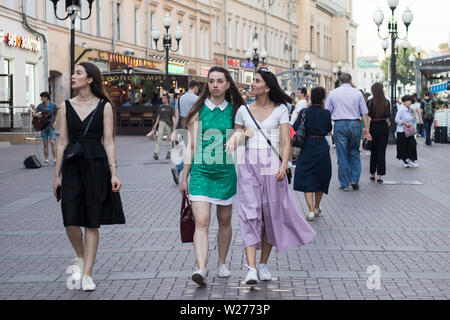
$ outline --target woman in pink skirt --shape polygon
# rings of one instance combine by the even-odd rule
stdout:
[[[251,85],[251,93],[257,97],[256,101],[249,106],[243,106],[238,110],[235,120],[235,133],[227,144],[227,152],[234,152],[241,141],[245,140],[245,159],[239,162],[237,189],[237,198],[239,222],[247,260],[248,273],[244,282],[249,285],[257,284],[259,280],[266,281],[271,280],[271,275],[267,267],[267,262],[274,245],[280,253],[310,243],[316,234],[302,216],[293,197],[287,180],[286,173],[291,152],[289,129],[289,115],[287,105],[291,100],[280,87],[276,77],[270,70],[259,68]],[[258,271],[256,267],[256,250],[262,250]]]

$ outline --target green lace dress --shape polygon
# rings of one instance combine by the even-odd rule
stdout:
[[[199,124],[197,140],[197,149],[194,156],[193,163],[191,168],[189,186],[190,200],[196,202],[207,202],[224,206],[233,204],[236,193],[236,189],[237,177],[233,158],[225,152],[226,141],[233,133],[233,105],[225,101],[221,106],[215,106],[211,101],[207,99],[204,106],[199,112]]]

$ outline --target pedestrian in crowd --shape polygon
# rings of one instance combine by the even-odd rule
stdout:
[[[413,97],[414,102],[411,107],[411,109],[414,111],[416,118],[415,126],[416,130],[416,138],[420,136],[423,129],[423,122],[421,112],[421,100],[417,97],[416,93]]]
[[[336,147],[338,162],[338,174],[341,190],[348,191],[351,183],[353,190],[359,190],[359,183],[361,172],[361,164],[359,148],[360,144],[361,119],[361,115],[363,116],[365,127],[363,131],[363,137],[371,140],[369,129],[368,110],[363,96],[358,89],[353,88],[351,83],[352,79],[351,75],[347,73],[343,73],[340,78],[341,86],[331,92],[326,102],[326,109],[330,111],[332,115],[332,120],[335,121],[334,128],[334,140]]]
[[[198,92],[200,87],[200,83],[195,80],[191,80],[188,84],[188,91],[178,98],[178,99],[175,111],[175,122],[177,125],[176,129],[180,129],[173,132],[171,136],[171,141],[175,143],[177,134],[180,134],[183,138],[184,143],[186,144],[188,139],[186,132],[184,124],[184,119],[188,114],[198,99]],[[184,164],[184,160],[181,160],[171,171],[175,184],[179,185],[179,173],[183,170]]]
[[[154,126],[153,126],[152,130],[156,130],[158,128],[156,135],[157,135],[157,142],[155,147],[153,159],[158,160],[162,141],[164,134],[168,135],[167,136],[167,142],[168,150],[166,156],[166,160],[170,159],[172,144],[170,140],[172,133],[176,128],[176,122],[175,111],[170,104],[170,96],[167,94],[163,94],[162,99],[162,104],[158,107],[157,119]]]
[[[74,279],[81,279],[81,290],[86,291],[95,290],[96,286],[92,278],[92,272],[96,257],[99,241],[99,234],[98,229],[100,225],[125,224],[125,219],[119,192],[121,188],[121,183],[117,176],[116,149],[114,139],[114,113],[112,105],[105,92],[100,70],[92,63],[84,62],[77,65],[72,76],[72,88],[78,93],[73,99],[66,100],[59,113],[59,120],[61,125],[53,190],[56,196],[60,187],[62,198],[61,204],[63,220],[67,235],[76,253]],[[69,146],[76,143],[81,143],[84,155],[78,160],[63,160],[64,150]],[[83,234],[80,227],[85,227],[85,236],[83,242]],[[88,129],[83,138],[86,128]]]
[[[41,138],[43,142],[44,154],[45,159],[43,165],[48,167],[49,163],[49,144],[50,144],[55,165],[56,163],[56,135],[55,124],[57,120],[58,108],[56,104],[50,101],[50,92],[42,92],[40,95],[41,100],[41,104],[36,107],[32,103],[31,107],[34,111],[32,114],[33,117],[41,119],[41,121],[48,118],[49,122],[41,129]]]
[[[248,105],[254,102],[255,100],[253,96],[250,91],[251,90],[245,90],[244,94],[245,98],[244,96],[247,105]]]
[[[370,133],[372,137],[372,141],[370,145],[371,156],[370,161],[370,180],[374,182],[378,173],[377,182],[379,183],[383,183],[382,177],[386,175],[386,152],[389,134],[388,121],[390,117],[390,102],[385,97],[383,84],[378,82],[371,86],[372,98],[367,103],[370,121]]]
[[[291,193],[286,174],[291,151],[289,131],[289,116],[286,104],[290,102],[290,97],[283,92],[274,73],[267,69],[258,69],[251,85],[252,94],[256,95],[256,101],[249,106],[241,106],[236,116],[235,123],[235,133],[227,144],[227,152],[235,151],[239,143],[247,137],[245,152],[245,160],[239,164],[237,203],[240,229],[245,248],[248,272],[244,282],[249,285],[257,284],[259,280],[269,281],[272,277],[267,264],[273,245],[278,251],[283,252],[308,243],[315,237],[315,233],[301,215]],[[256,250],[262,250],[258,270],[256,268]],[[267,140],[271,141],[270,145]]]
[[[412,167],[415,168],[420,166],[414,162],[418,159],[417,154],[417,144],[414,135],[407,137],[405,134],[405,128],[413,127],[416,119],[415,118],[414,112],[411,108],[412,101],[412,97],[407,95],[402,98],[403,106],[397,113],[395,119],[397,126],[397,159],[402,160],[404,168],[408,168]]]
[[[332,171],[331,160],[329,151],[330,147],[325,137],[332,133],[331,112],[324,109],[324,103],[326,92],[323,87],[317,87],[311,90],[311,105],[309,108],[302,110],[294,126],[294,130],[298,130],[302,121],[303,115],[305,115],[306,135],[306,140],[298,158],[295,173],[294,190],[303,192],[309,209],[309,213],[306,217],[308,221],[313,221],[322,211],[320,203],[324,193],[328,194]]]
[[[431,99],[431,94],[427,91],[424,95],[425,98],[421,105],[421,117],[422,117],[425,129],[426,140],[426,144],[427,146],[431,146],[432,145],[432,141],[431,137],[432,137],[431,131],[434,121],[435,114],[436,108],[435,102]]]
[[[177,107],[177,102],[179,98],[179,94],[178,93],[174,93],[173,96],[173,98],[171,102],[171,105],[174,109],[174,111]]]
[[[238,108],[245,103],[229,72],[224,68],[216,66],[208,70],[207,85],[199,98],[187,115],[184,121],[189,133],[188,145],[185,155],[185,167],[183,171],[183,177],[180,187],[181,193],[192,201],[192,208],[195,220],[194,247],[198,270],[193,273],[192,280],[199,285],[206,285],[208,251],[209,247],[208,231],[211,220],[211,205],[217,205],[217,217],[219,228],[217,239],[219,255],[218,262],[218,276],[226,278],[230,276],[230,272],[226,264],[226,259],[232,236],[231,218],[232,214],[232,206],[236,193],[236,170],[232,158],[227,156],[225,147],[228,131],[233,129],[233,121]]]
[[[307,94],[307,89],[305,88],[299,88],[297,91],[297,95],[299,100],[295,107],[295,109],[292,113],[290,124],[293,125],[296,121],[300,112],[304,109],[308,107]]]

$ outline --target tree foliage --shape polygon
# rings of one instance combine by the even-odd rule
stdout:
[[[448,43],[443,43],[439,45],[439,48],[442,50],[448,50],[449,48],[449,43],[447,42]]]
[[[404,55],[404,51],[401,47],[398,51],[396,62],[397,80],[401,82],[403,86],[409,84],[413,84],[415,81],[415,70],[409,59],[410,54],[414,52],[416,56],[415,49],[411,48],[408,49]],[[390,81],[391,56],[384,58],[381,64],[381,69],[383,70],[385,79],[388,81]],[[387,72],[389,67],[389,73]]]

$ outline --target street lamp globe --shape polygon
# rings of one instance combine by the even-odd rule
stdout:
[[[338,70],[336,69],[338,68],[334,67],[332,72],[334,73],[332,74],[336,74]]]
[[[175,38],[178,42],[179,41],[182,39],[183,35],[183,31],[180,25],[178,25],[175,30],[174,33]]]
[[[409,57],[409,61],[412,63],[414,63],[416,60],[416,58],[414,54],[412,52]]]
[[[163,24],[165,28],[170,28],[172,20],[169,14],[167,12],[163,18]]]
[[[405,11],[403,13],[402,17],[403,21],[407,28],[408,28],[411,23],[412,23],[413,19],[413,14],[409,7],[407,7]]]
[[[381,10],[379,6],[378,8],[375,12],[373,16],[373,17],[375,24],[379,27],[383,22],[384,18],[384,14],[382,10]]]
[[[301,69],[305,68],[304,67],[304,64],[301,60],[298,64],[298,68]]]
[[[253,50],[249,49],[245,52],[246,57],[248,60],[251,59],[252,55],[252,51]]]
[[[338,67],[341,68],[343,63],[341,62],[343,61],[339,61],[338,63]]]
[[[257,50],[259,47],[259,43],[257,39],[255,38],[252,44],[254,50]]]
[[[153,40],[157,41],[158,39],[159,41],[160,35],[160,31],[158,27],[154,26],[153,27],[151,33]]]
[[[405,40],[401,42],[401,45],[405,51],[408,49],[409,49],[410,45],[408,40]]]
[[[315,62],[314,61],[311,63],[311,67],[313,70],[316,69],[317,66]]]
[[[382,47],[385,52],[389,47],[389,41],[386,39],[382,41]]]
[[[261,57],[264,59],[266,59],[268,54],[265,48],[264,47],[261,51]]]
[[[416,49],[417,53],[420,55],[422,51],[422,47],[421,46],[417,46]]]
[[[307,53],[304,58],[306,63],[308,63],[310,59],[310,57]]]
[[[397,7],[399,3],[399,0],[388,0],[389,7],[393,10],[395,10]]]

